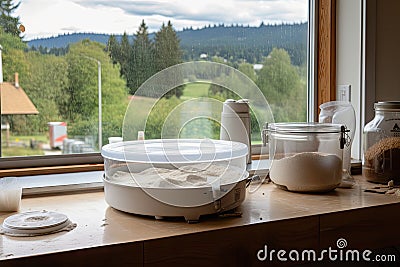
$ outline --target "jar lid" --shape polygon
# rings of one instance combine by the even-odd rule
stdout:
[[[129,141],[114,143],[103,146],[101,154],[105,158],[121,161],[132,162],[161,163],[193,163],[228,160],[240,157],[246,156],[248,153],[247,145],[237,142],[221,140],[205,139],[155,139],[151,140]]]
[[[374,109],[377,111],[400,111],[400,101],[381,101],[374,104]]]
[[[268,131],[272,132],[291,133],[308,133],[313,134],[313,133],[317,134],[322,133],[340,133],[344,130],[342,130],[342,125],[338,124],[326,123],[322,123],[312,122],[306,123],[301,122],[297,123],[274,123],[268,124]]]
[[[249,113],[249,100],[247,99],[242,99],[235,101],[237,100],[230,99],[228,99],[224,102],[223,107],[223,113],[226,114],[232,114],[237,116],[237,113]]]

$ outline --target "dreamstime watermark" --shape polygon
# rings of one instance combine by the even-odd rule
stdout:
[[[320,251],[317,251],[312,249],[296,250],[294,249],[289,251],[283,249],[277,250],[273,249],[269,249],[267,245],[263,245],[265,246],[257,252],[257,259],[260,261],[268,261],[272,262],[277,260],[282,262],[293,261],[291,262],[309,261],[316,262],[325,261],[358,262],[362,261],[369,262],[396,262],[396,255],[391,254],[387,255],[374,255],[372,251],[367,249],[366,250],[346,249],[347,245],[347,240],[343,238],[339,238],[336,243],[336,248],[329,247]]]

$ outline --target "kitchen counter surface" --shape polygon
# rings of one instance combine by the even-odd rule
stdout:
[[[151,217],[133,215],[121,212],[109,207],[105,201],[103,192],[84,193],[24,198],[21,211],[40,210],[56,211],[66,214],[77,226],[73,231],[35,237],[11,237],[0,234],[0,266],[26,266],[25,264],[57,266],[89,266],[93,265],[100,266],[111,264],[149,266],[180,264],[194,261],[200,265],[220,261],[222,265],[257,263],[256,253],[267,244],[272,247],[293,249],[300,248],[312,248],[319,249],[335,245],[338,238],[345,238],[352,248],[372,249],[386,247],[400,244],[399,234],[393,232],[400,223],[400,197],[366,192],[362,189],[374,186],[364,181],[363,176],[355,176],[358,185],[351,189],[339,189],[323,194],[303,194],[287,192],[277,188],[273,184],[251,185],[248,189],[246,199],[239,209],[242,213],[242,217],[203,216],[197,224],[188,224],[181,218],[158,220]],[[0,224],[7,217],[14,213],[0,213]]]

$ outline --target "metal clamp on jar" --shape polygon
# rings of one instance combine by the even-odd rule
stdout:
[[[264,134],[264,142],[269,144],[269,148],[270,158],[273,158],[270,170],[270,178],[276,185],[289,191],[306,192],[323,192],[332,190],[339,186],[342,180],[343,158],[343,150],[348,141],[347,129],[343,126],[338,124],[312,123],[272,123],[267,125],[263,132]]]

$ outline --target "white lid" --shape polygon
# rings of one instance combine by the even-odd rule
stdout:
[[[156,139],[150,140],[129,141],[105,145],[102,149],[102,156],[107,159],[122,161],[133,162],[164,163],[182,163],[218,161],[227,160],[246,156],[248,152],[247,146],[242,143],[230,141],[206,139]]]
[[[287,133],[293,133],[312,134],[335,133],[342,133],[342,125],[338,124],[327,123],[309,122],[294,122],[292,123],[272,123],[268,124],[268,131],[272,132]]]
[[[246,99],[242,99],[237,101],[230,99],[229,99],[225,101],[223,105],[223,114],[228,114],[245,113],[249,114],[249,101]]]
[[[1,232],[7,235],[14,236],[29,236],[42,235],[56,232],[61,230],[71,225],[70,221],[66,215],[56,212],[47,211],[43,210],[44,211],[32,211],[21,213],[15,214],[6,218],[3,223],[1,228]]]

